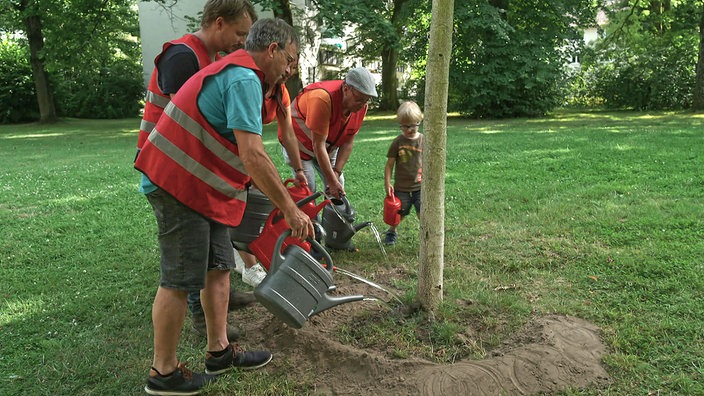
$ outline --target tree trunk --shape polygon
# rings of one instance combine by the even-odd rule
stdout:
[[[696,75],[694,88],[692,109],[695,111],[700,111],[704,110],[704,6],[700,11],[699,31],[700,43],[699,41],[698,60],[696,66]]]
[[[32,69],[38,103],[40,114],[40,123],[53,123],[57,121],[56,110],[51,89],[41,56],[41,52],[43,48],[43,37],[41,21],[39,15],[30,15],[25,18],[26,31],[30,49],[30,64]]]
[[[391,40],[388,38],[382,50],[382,88],[380,106],[380,110],[396,110],[398,106],[398,79],[396,74],[396,70],[398,66],[399,54],[397,46],[397,42],[400,38],[403,27],[405,11],[407,7],[408,0],[394,0],[394,4],[390,21],[396,32],[396,36]]]
[[[274,16],[278,18],[282,19],[288,23],[289,25],[294,26],[291,5],[289,0],[278,0],[278,7],[274,7]],[[296,96],[299,91],[303,88],[301,80],[299,73],[295,73],[287,80],[285,84],[290,94],[292,99]]]
[[[398,96],[397,92],[398,86],[398,80],[396,74],[396,70],[398,63],[398,50],[391,44],[386,44],[384,49],[382,51],[382,81],[380,106],[380,110],[396,110],[398,106]]]
[[[447,111],[449,70],[452,47],[453,17],[454,0],[433,0],[429,50],[426,69],[425,110],[423,154],[423,178],[421,190],[422,200],[420,227],[420,260],[418,276],[419,285],[418,289],[419,301],[424,310],[435,313],[443,299],[444,235],[444,211]]]

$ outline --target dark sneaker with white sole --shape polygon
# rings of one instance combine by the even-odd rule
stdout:
[[[245,370],[253,370],[264,366],[272,360],[272,354],[267,351],[243,351],[237,345],[230,344],[223,355],[217,357],[208,352],[206,353],[205,370],[206,374],[215,375],[221,374],[233,368],[239,368]]]
[[[176,396],[185,395],[196,395],[201,392],[205,385],[216,380],[216,376],[199,373],[194,373],[185,367],[185,363],[180,362],[176,370],[171,374],[164,376],[160,374],[153,368],[151,368],[147,379],[147,383],[144,389],[148,395]]]
[[[385,236],[384,243],[385,245],[390,246],[395,245],[397,237],[397,236],[396,232],[391,231],[387,231]]]

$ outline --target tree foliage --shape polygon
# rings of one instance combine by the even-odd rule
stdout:
[[[137,115],[140,106],[139,101],[143,93],[138,36],[138,16],[133,0],[2,0],[0,8],[3,12],[0,18],[0,30],[17,33],[17,43],[28,48],[39,103],[56,100],[58,115],[105,118]],[[39,90],[42,71],[46,73],[45,93]],[[36,41],[36,32],[41,40]]]
[[[606,9],[609,22],[604,28],[604,38],[598,41],[590,55],[584,58],[582,78],[591,81],[587,91],[591,97],[599,98],[606,107],[644,110],[649,109],[683,109],[692,106],[696,76],[695,70],[700,51],[699,23],[702,16],[702,1],[618,1]]]
[[[40,116],[34,88],[34,84],[31,77],[32,73],[28,60],[29,56],[28,49],[7,38],[0,40],[0,77],[3,87],[0,91],[0,123],[14,123],[35,120]]]

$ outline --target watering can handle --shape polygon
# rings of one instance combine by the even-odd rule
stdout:
[[[350,210],[350,205],[349,201],[346,196],[347,195],[342,195],[339,199],[332,196],[330,196],[326,195],[326,199],[330,201],[332,201],[331,202],[333,206],[344,205],[345,207],[345,212],[349,212]]]
[[[312,201],[313,201],[319,197],[324,193],[321,192],[317,192],[296,202],[296,206],[299,208],[303,207],[303,206]],[[277,222],[282,218],[283,218],[283,214],[277,209],[274,209],[278,211],[274,217],[273,215],[272,223],[276,223]]]
[[[274,254],[273,259],[270,266],[270,272],[274,272],[277,268],[280,261],[282,262],[285,259],[281,253],[281,249],[284,242],[287,237],[291,235],[291,230],[287,228],[278,238],[274,250]],[[326,268],[332,275],[334,268],[334,266],[331,258],[328,252],[314,239],[309,237],[307,240],[311,245],[324,255],[323,256],[327,264]]]

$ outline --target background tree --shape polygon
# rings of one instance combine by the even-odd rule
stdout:
[[[420,223],[420,255],[418,295],[421,306],[431,312],[436,312],[443,298],[444,234],[444,213],[446,146],[448,79],[452,49],[453,19],[454,0],[433,0],[427,68],[424,129],[425,137],[423,144],[423,182],[421,188],[423,199]]]
[[[343,56],[359,57],[368,62],[374,62],[381,59],[381,73],[382,79],[379,102],[380,109],[395,110],[398,106],[398,81],[396,73],[399,62],[399,53],[403,48],[401,44],[411,11],[415,5],[419,4],[422,0],[313,0],[310,5],[315,11],[310,18],[323,29],[328,36],[346,37],[348,50]],[[253,2],[268,10],[272,10],[276,16],[283,17],[293,14],[288,0],[254,0]],[[297,20],[292,25],[300,27],[307,25],[307,21]],[[354,28],[352,36],[346,36],[349,27]],[[306,34],[305,30],[301,33]]]
[[[458,21],[456,42],[450,74],[451,78],[450,100],[452,109],[474,117],[506,117],[543,115],[562,103],[564,95],[560,87],[565,79],[565,66],[570,56],[564,49],[579,47],[582,42],[582,32],[587,23],[594,20],[595,11],[589,1],[575,1],[503,0],[497,1],[465,3],[456,10],[455,17]]]
[[[603,39],[597,41],[591,56],[585,56],[583,60],[583,78],[591,82],[589,95],[602,101],[606,107],[643,110],[650,109],[683,109],[698,106],[704,101],[701,97],[695,99],[695,95],[702,95],[704,74],[696,67],[703,59],[701,30],[704,11],[701,0],[677,1],[631,1],[609,2],[604,9],[608,18],[608,24],[604,26]]]
[[[1,21],[3,30],[10,31],[20,30],[25,33],[29,50],[30,62],[40,116],[39,121],[43,123],[53,123],[58,119],[48,75],[45,68],[44,55],[44,40],[41,15],[47,11],[37,2],[29,0],[22,0],[18,1],[3,1],[2,9],[5,16]]]
[[[0,30],[18,33],[16,42],[29,48],[32,71],[42,122],[54,121],[57,115],[98,118],[109,118],[131,116],[138,114],[143,93],[138,35],[138,15],[133,0],[2,0],[0,10],[5,11],[0,18]]]
[[[325,23],[326,28],[338,36],[344,36],[344,27],[355,27],[354,36],[348,40],[348,50],[350,55],[360,57],[370,62],[381,59],[381,93],[379,101],[379,108],[383,110],[396,110],[399,104],[397,71],[399,66],[400,53],[403,49],[402,43],[406,32],[406,26],[413,9],[421,0],[365,0],[361,1],[316,1],[320,11],[319,16]]]

